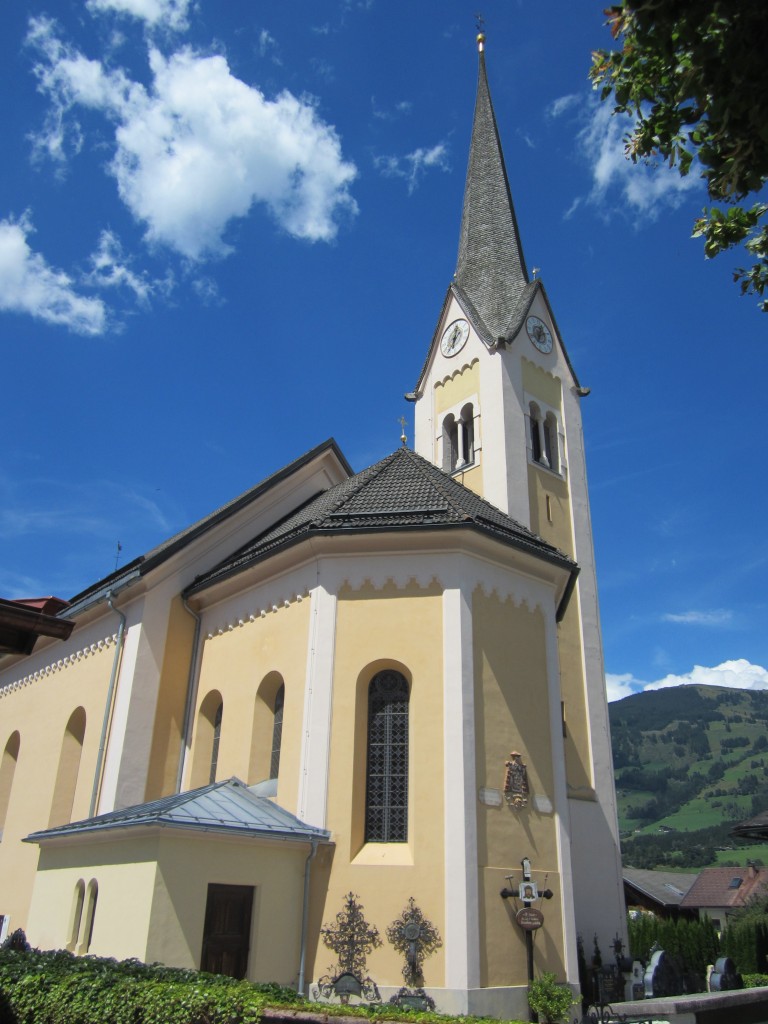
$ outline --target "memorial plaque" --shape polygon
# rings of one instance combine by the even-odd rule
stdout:
[[[522,929],[526,931],[533,931],[539,928],[543,925],[544,921],[542,913],[535,908],[529,907],[524,907],[517,912],[516,917],[517,922]]]

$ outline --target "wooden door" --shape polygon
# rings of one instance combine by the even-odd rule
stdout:
[[[254,887],[210,883],[208,889],[201,958],[201,970],[243,979],[247,974]]]

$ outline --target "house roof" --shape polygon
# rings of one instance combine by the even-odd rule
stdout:
[[[74,628],[74,622],[68,622],[57,617],[59,613],[67,607],[67,602],[54,596],[10,601],[0,598],[0,654],[31,654],[38,638],[42,635],[66,640]]]
[[[482,532],[504,543],[561,566],[575,577],[578,567],[570,558],[404,445],[379,462],[315,497],[282,521],[261,534],[209,572],[198,577],[186,591],[191,594],[242,571],[251,565],[283,548],[316,534],[359,533],[467,528]]]
[[[679,905],[684,908],[733,907],[742,906],[768,884],[768,869],[760,869],[751,865],[746,867],[723,867],[703,869]]]
[[[31,843],[43,843],[60,838],[81,836],[90,838],[99,833],[157,827],[250,836],[254,838],[305,841],[328,841],[330,832],[304,823],[291,813],[265,797],[258,795],[242,781],[234,777],[229,779],[151,802],[125,808],[80,821],[32,833],[24,840]]]
[[[628,868],[623,868],[623,877],[625,885],[650,900],[664,907],[678,907],[691,886],[698,877],[698,873],[667,872],[652,870]]]
[[[731,830],[730,835],[736,838],[760,842],[768,842],[768,810],[746,821],[740,823]]]

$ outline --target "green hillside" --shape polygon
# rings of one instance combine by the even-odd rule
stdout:
[[[768,691],[750,691],[701,686],[682,686],[636,694],[609,705],[623,861],[628,867],[693,869],[720,864],[744,864],[748,858],[768,861],[768,846],[748,847],[729,838],[728,832],[734,823],[752,817],[768,808]]]

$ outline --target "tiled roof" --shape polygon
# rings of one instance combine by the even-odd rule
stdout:
[[[257,537],[208,573],[196,579],[186,592],[192,593],[240,571],[280,549],[314,534],[357,533],[376,531],[469,528],[481,531],[503,542],[560,565],[575,574],[577,567],[570,558],[411,450],[403,446],[379,462],[317,496],[285,519]]]
[[[745,868],[737,867],[722,867],[703,869],[679,905],[684,908],[729,907],[737,907],[741,906],[768,884],[768,870],[749,866]]]
[[[303,823],[291,813],[264,797],[256,795],[246,784],[235,777],[200,788],[115,811],[84,820],[36,832],[27,837],[27,842],[44,842],[51,839],[142,827],[155,826],[231,834],[242,834],[260,838],[290,839],[304,841],[329,839],[330,832]]]
[[[625,868],[623,872],[624,882],[633,889],[664,907],[679,906],[691,886],[698,877],[698,873],[667,872],[643,869]]]

